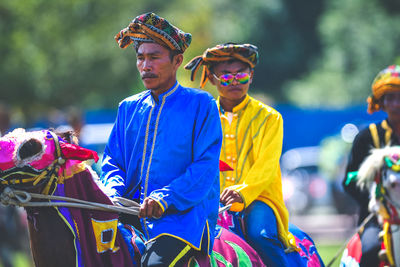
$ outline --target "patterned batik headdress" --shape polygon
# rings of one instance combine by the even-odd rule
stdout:
[[[184,68],[191,71],[191,81],[194,81],[196,75],[199,68],[203,65],[203,70],[200,83],[200,88],[203,88],[208,80],[208,75],[210,72],[210,68],[213,64],[226,61],[232,60],[238,60],[248,64],[253,69],[258,62],[259,57],[258,53],[258,49],[256,46],[249,44],[240,44],[228,43],[226,44],[218,45],[212,48],[208,48],[203,54],[192,59]]]
[[[191,34],[183,32],[183,31],[171,24],[165,19],[153,13],[147,13],[138,16],[125,28],[120,31],[115,37],[116,40],[121,48],[125,48],[133,42],[136,49],[144,42],[154,42],[164,46],[172,50],[176,50],[182,53],[187,49],[191,42]]]
[[[382,108],[380,99],[384,94],[393,92],[400,91],[400,65],[392,65],[379,72],[375,78],[372,85],[372,95],[367,98],[368,106],[368,113],[371,114],[381,109]]]

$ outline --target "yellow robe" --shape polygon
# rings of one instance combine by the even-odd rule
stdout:
[[[219,97],[217,102],[220,113],[223,133],[223,141],[220,159],[229,164],[234,170],[220,173],[220,180],[221,192],[226,188],[232,189],[238,192],[244,201],[244,208],[248,207],[255,199],[263,202],[273,209],[276,217],[279,237],[286,247],[289,247],[288,233],[288,212],[283,200],[280,166],[279,161],[281,154],[283,139],[283,119],[279,112],[257,100],[247,95],[245,99],[238,105],[234,107],[231,114],[222,110],[219,103]]]

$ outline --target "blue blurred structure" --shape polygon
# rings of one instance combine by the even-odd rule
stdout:
[[[117,110],[113,109],[105,109],[103,110],[90,110],[86,111],[85,116],[85,122],[88,124],[107,123],[114,123],[117,114]]]
[[[284,121],[284,137],[283,152],[293,148],[313,146],[318,146],[325,137],[334,135],[340,132],[342,127],[348,123],[352,123],[361,128],[366,127],[369,123],[379,121],[385,118],[386,114],[383,112],[378,112],[371,115],[366,112],[366,105],[355,106],[342,109],[304,109],[288,105],[278,105],[274,107],[282,114]]]

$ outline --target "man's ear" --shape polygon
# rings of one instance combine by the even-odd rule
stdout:
[[[183,54],[180,53],[180,54],[175,55],[173,59],[173,62],[176,67],[177,70],[182,63],[183,61]]]

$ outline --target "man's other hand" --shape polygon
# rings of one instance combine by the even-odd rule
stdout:
[[[144,199],[144,200],[140,207],[139,212],[139,218],[150,218],[154,217],[155,218],[159,218],[162,216],[163,212],[163,211],[159,203],[153,199],[148,197]]]
[[[243,203],[243,199],[242,198],[238,192],[228,188],[226,188],[222,193],[220,197],[220,202],[225,205],[227,205],[232,204],[236,202]]]

